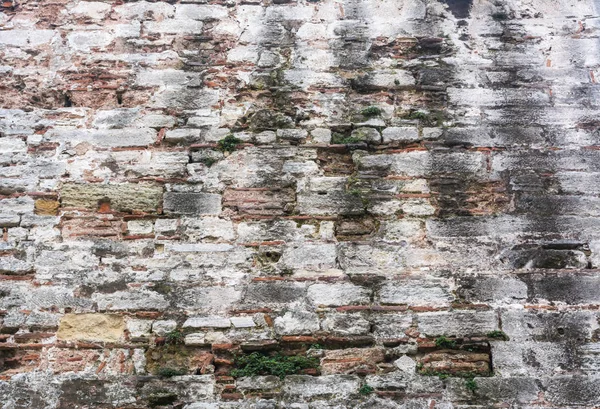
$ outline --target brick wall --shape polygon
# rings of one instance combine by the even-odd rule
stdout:
[[[166,408],[204,409],[475,408],[594,408],[600,406],[600,142],[598,5],[595,1],[345,0],[188,0],[154,1],[11,0],[1,2],[0,40],[0,402],[3,409]]]

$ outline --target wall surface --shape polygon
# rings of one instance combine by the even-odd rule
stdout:
[[[166,408],[204,409],[591,408],[600,407],[600,2],[595,0],[189,0],[155,1],[3,0],[0,15],[0,403],[1,409]],[[272,369],[243,366],[269,357]]]

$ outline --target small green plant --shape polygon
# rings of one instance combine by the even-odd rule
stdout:
[[[169,285],[163,282],[158,282],[153,285],[152,289],[156,292],[164,295],[168,295],[172,291],[172,287]]]
[[[231,376],[236,377],[240,377],[262,375],[274,375],[282,378],[287,375],[295,374],[305,369],[314,368],[318,368],[320,361],[316,358],[311,358],[297,355],[293,356],[285,356],[279,353],[272,356],[267,356],[254,351],[252,354],[237,356],[234,361],[236,368],[231,371]]]
[[[331,143],[334,144],[351,144],[363,142],[360,138],[348,136],[345,136],[342,134],[334,132],[332,135]]]
[[[232,152],[236,149],[237,145],[241,143],[243,141],[230,134],[229,133],[226,137],[218,141],[218,149],[224,152]]]
[[[426,120],[428,119],[428,117],[427,113],[420,111],[414,111],[410,113],[407,118],[409,119]]]
[[[399,86],[401,83],[399,79],[394,79],[394,84],[397,86]]]
[[[432,369],[428,369],[426,370],[421,372],[421,375],[426,376],[436,376],[441,380],[443,380],[448,378],[452,375],[451,374],[446,372],[433,370]]]
[[[201,159],[200,158],[199,162],[204,164],[205,166],[210,167],[219,160],[210,157],[206,157]]]
[[[176,329],[176,330],[171,331],[165,335],[165,343],[170,345],[174,345],[183,344],[184,342],[184,335],[180,330]]]
[[[171,377],[177,376],[181,376],[186,374],[186,371],[180,369],[165,367],[161,367],[157,372],[158,375],[164,377],[170,378]]]
[[[311,346],[310,344],[310,349],[321,350],[323,349],[323,346],[319,344],[312,344]]]
[[[382,111],[381,109],[375,106],[369,106],[361,111],[361,114],[367,117],[371,117],[380,115]]]
[[[364,396],[367,396],[373,393],[374,392],[374,388],[366,384],[363,384],[359,390],[359,393]]]
[[[161,390],[148,396],[148,402],[150,407],[169,405],[175,402],[178,398],[177,394],[172,392]]]
[[[348,191],[349,194],[355,196],[360,197],[362,193],[363,192],[359,189],[352,189]]]
[[[502,331],[498,330],[493,330],[495,331],[491,331],[486,334],[488,338],[498,339],[506,341],[510,340],[509,339],[508,335]]]
[[[468,378],[465,383],[466,388],[470,390],[473,393],[475,393],[478,388],[478,386],[474,378],[470,377],[472,378]]]
[[[452,349],[456,348],[456,341],[449,339],[444,336],[439,336],[441,337],[436,338],[435,343],[438,348],[441,348]]]

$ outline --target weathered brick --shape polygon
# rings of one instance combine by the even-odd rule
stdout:
[[[362,373],[372,373],[377,371],[377,364],[385,361],[385,350],[381,347],[375,347],[373,348],[350,348],[339,350],[326,351],[324,356],[321,361],[322,374],[327,375],[345,373],[343,374]]]

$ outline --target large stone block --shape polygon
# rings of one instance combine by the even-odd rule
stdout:
[[[82,143],[88,143],[100,147],[108,148],[129,147],[144,147],[152,144],[156,141],[157,133],[155,129],[129,128],[122,129],[97,129],[73,130],[57,129],[49,131],[47,137],[49,141],[69,143],[73,146]]]
[[[401,282],[388,282],[384,283],[379,292],[379,299],[382,304],[433,305],[449,305],[453,298],[450,291],[450,287],[448,282],[423,279],[418,280],[414,278],[411,280],[404,280]]]
[[[142,310],[165,310],[170,304],[163,295],[156,292],[142,290],[140,291],[118,291],[114,293],[107,294],[95,293],[92,298],[97,302],[99,311],[120,311],[129,310],[133,311]]]
[[[576,365],[577,357],[576,351],[566,344],[550,342],[512,341],[494,341],[492,344],[492,352],[494,371],[495,375],[504,377],[521,376],[553,376],[563,371],[572,371]]]
[[[334,306],[360,304],[368,304],[370,301],[370,297],[372,290],[349,283],[342,283],[338,284],[313,284],[308,289],[308,299],[318,306]]]
[[[596,376],[560,376],[546,379],[544,384],[546,391],[545,396],[548,401],[555,405],[579,405],[596,406],[600,404],[600,395],[598,392],[600,389],[600,377]]]
[[[498,329],[498,320],[495,311],[466,311],[441,312],[423,313],[417,315],[418,325],[419,331],[429,336],[448,336],[465,337],[477,335],[481,336]]]
[[[591,339],[595,331],[599,329],[597,313],[590,311],[545,311],[541,310],[537,311],[532,311],[517,309],[505,309],[500,315],[503,331],[509,336],[512,341],[547,341],[551,342],[574,341],[582,341],[587,339]]]
[[[120,340],[124,337],[125,325],[123,317],[119,315],[107,314],[90,313],[88,314],[65,314],[60,321],[57,337],[59,340],[72,341],[78,341],[82,340],[93,341],[116,342]]]
[[[340,336],[365,335],[369,333],[371,329],[371,322],[370,322],[358,314],[342,313],[332,313],[327,315],[321,324],[323,330]]]
[[[283,316],[276,318],[274,322],[275,332],[279,335],[308,335],[319,330],[320,327],[318,317],[315,313],[299,310],[287,311]]]
[[[345,375],[332,375],[316,377],[297,375],[293,375],[285,378],[283,388],[284,393],[289,396],[298,398],[313,398],[317,397],[326,398],[347,396],[358,391],[361,384],[359,376]]]
[[[93,184],[83,184],[65,183],[60,190],[61,207],[80,207],[95,210],[99,209],[101,203],[108,203],[111,210],[122,211],[135,211],[156,212],[160,206],[163,191],[161,187],[138,184],[123,184],[115,185]]]
[[[470,302],[515,303],[523,303],[527,298],[527,287],[526,283],[514,276],[503,276],[478,275],[472,276],[460,277],[459,282],[458,294]]]
[[[259,282],[251,283],[248,287],[242,302],[247,306],[261,307],[269,305],[281,305],[298,303],[303,301],[306,294],[306,286],[300,283],[281,281],[268,281],[266,282]]]
[[[166,192],[164,198],[164,205],[163,205],[165,214],[194,215],[216,215],[221,213],[221,195],[208,193],[182,192]]]
[[[303,244],[290,246],[285,248],[282,257],[282,263],[285,267],[295,269],[318,270],[330,269],[336,267],[336,248],[335,244],[325,244]]]

